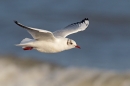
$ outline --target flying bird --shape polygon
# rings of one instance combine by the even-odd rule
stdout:
[[[20,46],[24,49],[22,50],[30,50],[35,49],[39,51],[39,52],[50,53],[57,53],[62,51],[67,50],[74,48],[79,48],[80,50],[80,46],[78,46],[74,40],[67,38],[66,37],[71,34],[76,33],[80,31],[81,31],[85,30],[88,26],[89,25],[89,21],[88,18],[83,19],[82,21],[75,23],[73,23],[65,27],[64,29],[58,30],[54,32],[49,31],[41,29],[35,28],[30,27],[23,25],[20,23],[16,21],[14,21],[17,25],[21,27],[26,29],[31,35],[33,38],[34,39],[27,38],[23,39],[20,44],[16,44],[16,46]]]

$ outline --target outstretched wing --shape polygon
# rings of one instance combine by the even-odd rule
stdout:
[[[45,30],[43,30],[39,29],[26,26],[23,25],[16,21],[14,21],[17,25],[24,28],[31,34],[34,39],[39,40],[54,40],[55,38],[52,32]]]
[[[81,31],[85,30],[88,26],[89,25],[89,21],[87,17],[87,20],[86,18],[81,21],[76,23],[74,23],[69,25],[63,29],[55,31],[54,33],[53,31],[54,36],[58,36],[65,37],[71,34],[76,33],[80,31]]]

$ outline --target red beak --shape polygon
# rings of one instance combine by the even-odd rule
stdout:
[[[81,49],[80,46],[76,45],[75,47]]]

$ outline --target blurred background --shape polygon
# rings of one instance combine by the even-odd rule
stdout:
[[[43,84],[46,86],[87,86],[85,85],[92,86],[130,86],[130,76],[129,72],[130,66],[130,45],[129,47],[130,42],[129,38],[130,34],[130,10],[129,12],[130,4],[130,0],[106,0],[108,1],[99,0],[95,1],[91,0],[68,0],[64,1],[56,0],[58,1],[44,0],[36,0],[38,1],[30,0],[0,0],[0,20],[1,18],[0,27],[1,25],[0,34],[0,53],[1,57],[0,70],[4,72],[0,74],[0,86],[42,86]],[[55,31],[56,30],[61,29],[70,24],[80,21],[85,18],[89,18],[90,23],[88,28],[84,31],[68,36],[68,38],[74,39],[77,43],[77,44],[81,46],[81,49],[73,49],[62,52],[61,53],[51,54],[42,53],[35,50],[27,51],[23,51],[21,47],[16,47],[15,44],[18,44],[23,39],[27,37],[32,38],[30,34],[24,29],[16,25],[13,21],[16,20],[23,24],[27,26],[39,28],[51,31]],[[32,67],[28,66],[25,68],[19,65],[24,65],[26,63],[31,63]],[[49,69],[50,65],[56,67],[56,71]],[[42,75],[48,73],[44,79]],[[29,59],[29,62],[25,62],[25,59]],[[25,83],[26,79],[31,81]],[[63,69],[58,67],[62,65]],[[84,82],[79,85],[75,83],[79,83]],[[47,65],[42,63],[47,62]],[[18,66],[17,64],[22,61]],[[9,71],[6,74],[5,71]],[[19,79],[20,76],[23,79]],[[113,84],[107,84],[111,82]],[[34,62],[37,60],[39,62]],[[71,75],[73,77],[68,77]],[[38,79],[35,77],[40,77]]]

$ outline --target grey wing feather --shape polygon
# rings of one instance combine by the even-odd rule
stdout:
[[[49,31],[45,30],[43,30],[39,29],[26,26],[25,26],[21,24],[16,21],[14,21],[17,25],[24,28],[31,34],[34,39],[39,40],[44,40],[42,39],[47,40],[51,40],[55,39],[54,35],[52,35],[54,34]]]
[[[71,34],[76,33],[80,31],[82,31],[86,29],[88,27],[89,23],[88,18],[86,19],[86,18],[81,21],[76,23],[74,23],[69,25],[63,29],[55,31],[54,33],[53,31],[54,36],[58,36],[65,37]]]

